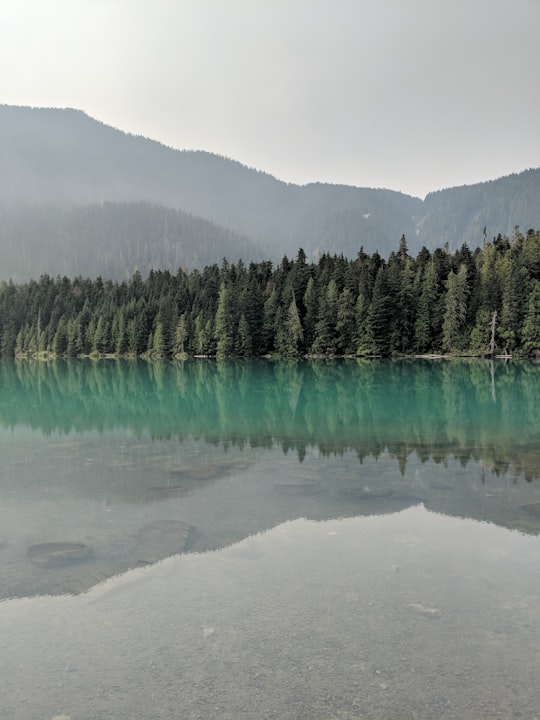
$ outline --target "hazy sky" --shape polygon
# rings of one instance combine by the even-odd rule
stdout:
[[[0,103],[55,107],[76,107],[112,126],[150,137],[177,148],[202,149],[222,154],[291,182],[323,181],[395,189],[421,196],[430,190],[489,179],[540,165],[540,0],[0,0]]]

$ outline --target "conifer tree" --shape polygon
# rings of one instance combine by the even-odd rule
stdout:
[[[470,341],[470,350],[476,354],[485,355],[489,353],[490,349],[491,330],[493,314],[484,308],[480,308],[476,315],[476,322],[471,332]]]
[[[540,280],[532,280],[532,289],[529,296],[527,308],[523,324],[522,335],[523,348],[529,352],[536,350],[540,350]]]
[[[355,307],[354,298],[351,290],[346,286],[340,294],[338,301],[336,325],[337,339],[336,343],[338,351],[347,355],[355,351],[354,345],[355,317]]]
[[[265,352],[270,352],[275,349],[274,345],[276,329],[276,321],[278,313],[277,296],[274,288],[264,303],[263,310],[262,343]]]
[[[155,357],[159,358],[163,358],[165,350],[165,345],[163,325],[162,320],[158,320],[156,324],[155,330],[153,334],[152,353]]]
[[[293,291],[292,298],[288,308],[284,316],[284,321],[279,323],[276,333],[276,349],[283,357],[297,357],[300,353],[303,342],[303,330],[300,319]],[[278,317],[282,317],[281,311]]]
[[[214,326],[214,335],[217,345],[216,356],[219,358],[224,358],[232,356],[234,349],[233,321],[231,300],[229,290],[223,281],[219,293],[219,297]]]
[[[521,341],[520,332],[523,321],[523,288],[527,286],[527,278],[525,273],[521,271],[517,254],[514,250],[515,246],[506,253],[500,264],[500,283],[502,292],[500,325],[498,331],[500,345],[511,353]]]
[[[187,338],[187,327],[186,314],[182,313],[178,319],[175,329],[173,348],[173,355],[182,355],[186,352]]]
[[[115,344],[115,353],[120,356],[124,355],[127,351],[128,343],[127,334],[127,330],[124,311],[122,309],[118,315],[115,331],[112,339]]]
[[[326,286],[326,291],[320,295],[319,302],[318,319],[315,328],[315,338],[312,347],[312,351],[317,354],[334,354],[336,350],[336,343],[337,341],[336,332],[338,301],[338,290],[336,281],[332,277]]]
[[[239,321],[236,354],[241,357],[252,357],[253,348],[249,325],[244,314],[242,314]]]
[[[354,341],[356,348],[356,354],[360,356],[375,354],[375,345],[372,332],[371,317],[371,306],[365,295],[361,292],[358,296],[355,308],[355,322]]]
[[[305,346],[308,350],[312,347],[315,337],[315,328],[317,319],[318,303],[317,293],[314,278],[310,277],[307,283],[304,295],[303,302],[305,309],[304,324],[304,334]]]
[[[458,350],[463,350],[466,345],[464,333],[467,310],[467,298],[469,290],[467,283],[467,271],[466,266],[462,264],[457,273],[451,271],[448,277],[446,286],[447,290],[445,298],[445,306],[443,325],[443,348],[447,351],[452,352]]]
[[[434,263],[430,260],[425,267],[423,280],[421,286],[421,292],[418,303],[414,329],[414,346],[417,351],[422,353],[430,350],[434,350],[437,344],[436,330],[439,311],[437,288],[437,281]]]
[[[53,340],[52,351],[55,355],[60,356],[64,355],[67,350],[68,344],[67,323],[65,317],[61,316],[57,323]]]
[[[373,339],[373,353],[385,355],[390,353],[392,349],[391,342],[393,302],[388,287],[386,273],[386,267],[381,265],[376,276],[368,320],[370,326],[369,333]]]
[[[250,338],[251,351],[250,355],[259,355],[264,352],[263,333],[263,315],[264,299],[262,291],[259,286],[255,272],[250,268],[249,275],[245,280],[245,285],[242,291],[238,305],[240,317],[243,316],[247,324],[247,328]],[[240,334],[240,323],[239,321],[238,331]]]
[[[203,313],[199,312],[195,319],[194,328],[194,336],[193,340],[194,350],[196,355],[206,355],[209,351],[209,338],[206,331],[206,319]]]

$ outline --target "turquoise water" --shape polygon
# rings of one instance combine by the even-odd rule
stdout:
[[[347,718],[540,718],[540,691],[536,682],[540,656],[540,365],[476,361],[217,362],[200,360],[181,363],[104,362],[5,363],[0,364],[0,669],[3,681],[0,703],[1,720],[131,718]],[[50,557],[51,543],[84,546],[83,557]]]

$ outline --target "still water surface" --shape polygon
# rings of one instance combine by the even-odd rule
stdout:
[[[350,720],[362,718],[540,718],[540,366],[524,363],[398,361],[285,363],[189,361],[180,365],[106,362],[6,363],[0,364],[0,718],[7,720],[172,718]]]

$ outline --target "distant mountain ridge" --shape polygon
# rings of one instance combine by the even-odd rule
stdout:
[[[168,268],[178,254],[171,246],[182,239],[181,262],[189,268],[243,252],[245,260],[291,256],[302,246],[311,259],[325,251],[354,257],[360,247],[386,255],[397,247],[400,236],[405,233],[411,250],[448,244],[454,249],[466,241],[472,248],[482,242],[484,225],[490,234],[510,234],[516,224],[525,228],[540,226],[540,168],[484,183],[430,193],[424,201],[396,191],[316,183],[303,186],[285,183],[268,174],[223,157],[200,151],[174,150],[152,140],[122,132],[93,119],[80,110],[31,108],[0,105],[0,249],[4,254],[0,277],[37,274],[38,268],[30,257],[28,266],[14,268],[7,250],[23,240],[29,214],[51,210],[48,222],[42,221],[43,251],[55,254],[59,236],[67,243],[93,243],[92,224],[84,230],[80,227],[65,239],[66,213],[80,213],[79,207],[108,204],[108,210],[101,213],[100,237],[107,236],[109,253],[114,254],[115,237],[122,212],[129,227],[128,214],[133,211],[148,230],[144,242],[153,261]],[[160,252],[165,216],[175,210],[177,220],[191,216],[191,232],[177,231],[176,240],[169,238],[169,252]],[[141,253],[133,251],[136,262],[124,251],[130,237],[117,236],[125,263],[103,273],[121,277],[140,267]],[[195,217],[212,224],[212,240],[204,251],[198,242]],[[64,265],[66,274],[89,274],[79,259]],[[143,207],[154,219],[160,214],[160,222],[142,222]],[[106,218],[115,217],[109,230],[103,227]],[[120,205],[113,213],[110,204]]]
[[[92,278],[99,277],[118,280],[129,279],[137,270],[145,278],[152,269],[166,269],[176,272],[177,268],[190,269],[211,264],[226,257],[232,262],[264,259],[265,253],[248,239],[200,218],[174,209],[142,202],[107,202],[98,204],[61,207],[54,205],[37,205],[13,208],[0,213],[0,279],[22,281],[38,277],[42,275],[75,277],[79,275]]]

